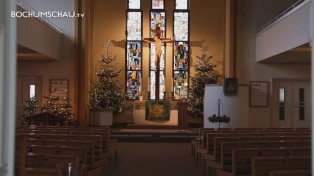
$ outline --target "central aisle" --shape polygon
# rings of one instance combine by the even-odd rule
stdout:
[[[200,175],[200,171],[196,167],[191,156],[191,143],[159,143],[151,142],[153,143],[141,142],[119,142],[118,152],[118,166],[113,169],[112,176],[195,176]]]

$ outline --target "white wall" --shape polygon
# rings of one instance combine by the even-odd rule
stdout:
[[[248,121],[249,115],[249,86],[239,86],[237,94],[233,96],[225,96],[223,92],[223,85],[206,85],[205,91],[204,104],[204,128],[218,128],[218,123],[211,123],[208,121],[208,117],[214,115],[214,114],[218,115],[218,98],[221,102],[220,111],[220,115],[226,115],[230,117],[230,123],[221,123],[219,127],[226,128],[233,128],[242,127],[244,128],[249,127]]]

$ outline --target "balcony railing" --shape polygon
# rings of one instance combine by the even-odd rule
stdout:
[[[279,20],[283,17],[289,14],[293,11],[294,11],[305,4],[311,1],[312,0],[299,0],[283,12],[277,16],[272,19],[263,26],[257,31],[257,35],[266,28],[272,24]]]

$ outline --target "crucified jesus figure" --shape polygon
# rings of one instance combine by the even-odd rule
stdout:
[[[160,77],[160,60],[162,53],[162,43],[171,42],[173,41],[173,38],[169,39],[161,39],[162,33],[159,26],[157,26],[155,31],[154,32],[154,38],[142,38],[142,40],[146,42],[155,44],[155,51],[156,55],[155,62],[155,73],[156,71],[155,81],[156,85],[155,90],[155,94],[156,100],[159,100],[160,96],[159,97]]]
[[[154,43],[155,45],[156,50],[154,51],[156,51],[155,68],[156,70],[155,71],[159,70],[159,66],[160,60],[162,53],[162,43],[171,42],[173,41],[173,38],[169,39],[161,39],[162,30],[161,32],[160,27],[156,27],[154,38],[150,39],[152,38],[142,38],[143,41],[150,43]]]

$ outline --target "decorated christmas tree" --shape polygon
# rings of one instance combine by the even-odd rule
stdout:
[[[104,55],[102,55],[98,58],[100,62],[100,68],[94,72],[97,77],[95,81],[91,81],[90,100],[89,108],[92,109],[100,109],[98,108],[109,110],[115,112],[119,112],[123,111],[124,107],[124,103],[125,95],[120,92],[123,87],[118,78],[117,78],[122,70],[117,69],[117,63],[115,62],[117,58],[111,54],[109,50],[113,47],[113,44],[108,40],[106,44],[103,47],[105,51]]]
[[[66,121],[66,123],[70,125],[73,124],[74,118],[73,120],[74,116],[72,112],[72,107],[74,107],[70,104],[70,100],[68,96],[66,96],[62,98],[62,102],[63,101],[61,105],[60,106],[61,117],[63,117]]]
[[[207,54],[208,50],[208,47],[205,41],[202,41],[200,48],[201,50],[201,55],[197,56],[198,60],[193,66],[195,70],[195,76],[191,77],[192,85],[189,90],[189,95],[187,99],[187,101],[189,104],[189,114],[193,117],[197,117],[202,118],[203,116],[203,107],[204,99],[205,85],[208,84],[215,84],[217,83],[220,76],[219,72],[215,70],[216,66],[218,66],[213,63],[213,56]]]
[[[30,116],[33,115],[40,110],[39,106],[37,105],[38,101],[35,97],[31,97],[33,98],[29,98],[28,100],[25,100],[24,113],[24,117]]]
[[[69,126],[75,125],[74,122],[74,116],[72,112],[72,108],[73,106],[71,105],[69,97],[67,95],[61,98],[53,93],[57,90],[51,92],[48,96],[44,96],[45,102],[45,103],[42,108],[42,112],[45,113],[47,112],[55,115],[59,117],[60,118],[59,121],[62,122],[61,125],[71,125]]]
[[[48,96],[44,96],[45,102],[45,103],[42,108],[42,112],[49,112],[58,116],[61,117],[60,105],[58,103],[59,99],[60,100],[59,96],[56,96],[52,94],[54,93],[50,93]]]

